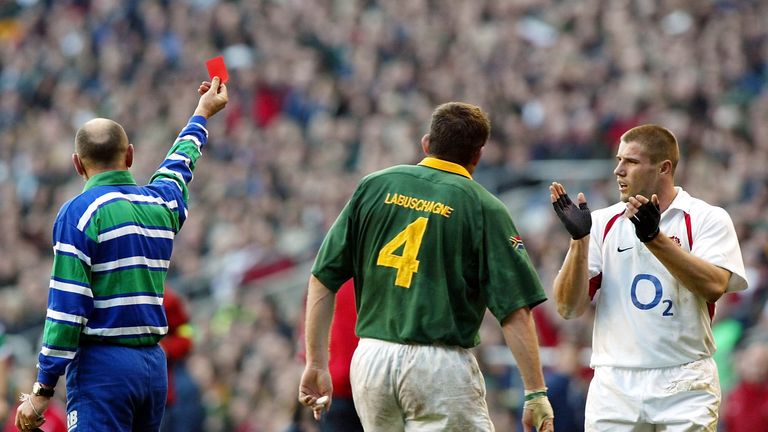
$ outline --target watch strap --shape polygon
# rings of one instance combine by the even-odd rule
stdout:
[[[55,392],[55,388],[45,387],[38,382],[36,382],[33,386],[32,394],[39,396],[49,397],[49,398],[54,396]]]

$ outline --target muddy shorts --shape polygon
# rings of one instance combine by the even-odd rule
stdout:
[[[460,347],[397,344],[374,339],[361,339],[352,359],[350,374],[355,406],[365,431],[390,432],[414,431],[425,432],[464,432],[468,431],[487,432],[494,431],[485,399],[486,391],[483,378],[474,355],[468,350]]]

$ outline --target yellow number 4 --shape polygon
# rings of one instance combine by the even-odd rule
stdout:
[[[405,288],[410,288],[412,280],[413,274],[418,272],[419,262],[417,259],[418,254],[426,228],[428,220],[426,217],[420,217],[410,224],[383,247],[378,254],[377,265],[382,266],[396,268],[397,270],[395,285]],[[396,255],[395,252],[403,245],[402,255]]]

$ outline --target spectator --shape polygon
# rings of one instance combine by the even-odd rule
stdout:
[[[168,323],[168,333],[159,343],[166,355],[168,366],[168,393],[166,407],[161,426],[160,432],[201,432],[204,425],[205,413],[205,408],[202,403],[199,386],[190,375],[186,366],[186,360],[192,348],[192,330],[184,301],[174,290],[166,286],[163,305],[165,310]]]
[[[11,360],[10,350],[5,341],[6,336],[4,327],[0,322],[0,421],[5,421],[9,416],[10,411],[9,409],[11,396],[8,391],[10,382],[10,376],[9,372],[11,368]]]
[[[738,354],[736,359],[738,372],[740,380],[727,397],[724,405],[725,411],[724,420],[726,432],[753,431],[763,430],[768,423],[768,344],[764,341],[755,341]]]

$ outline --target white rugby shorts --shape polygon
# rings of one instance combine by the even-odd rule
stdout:
[[[486,392],[484,380],[474,355],[467,348],[426,345],[404,345],[375,339],[363,338],[359,342],[351,363],[350,376],[355,406],[365,431],[390,432],[417,431],[422,432],[464,432],[468,431],[493,432],[494,428],[490,418],[485,398]]]
[[[585,432],[652,432],[658,430],[669,432],[716,432],[721,395],[717,368],[713,359],[706,358],[678,366],[652,369],[622,368],[603,366],[597,367],[588,392],[585,416]]]

